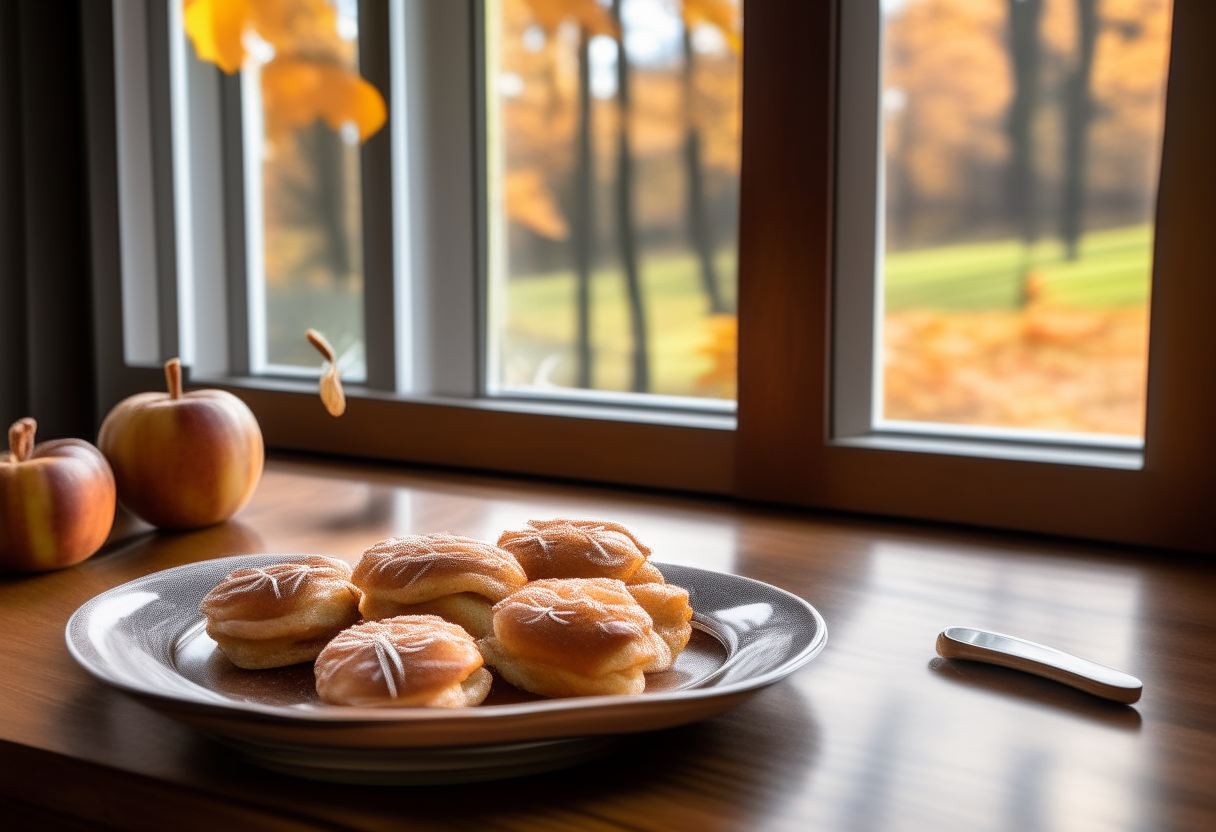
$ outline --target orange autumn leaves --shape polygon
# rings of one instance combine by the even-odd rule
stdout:
[[[274,48],[274,57],[260,69],[267,131],[272,136],[321,120],[336,130],[352,122],[363,141],[379,130],[386,120],[387,110],[380,92],[350,68],[353,56],[352,45],[339,36],[335,9],[325,0],[184,0],[184,25],[200,59],[213,63],[228,74],[243,67],[247,58],[246,38],[254,34]]]
[[[910,310],[888,313],[885,324],[884,415],[890,419],[1137,436],[1143,434],[1147,361],[1148,316],[1146,307],[1079,309],[1032,302],[1026,309],[974,311]]]
[[[733,51],[737,54],[741,54],[742,44],[739,19],[740,7],[729,0],[684,0],[682,6],[682,16],[686,27],[691,29],[701,24],[711,25],[722,34]]]
[[[884,326],[883,415],[886,419],[1136,436],[1143,435],[1147,362],[1148,311],[1144,306],[1104,309],[1070,308],[1039,299],[1020,310],[963,311],[916,309],[887,313]],[[737,327],[734,316],[722,315],[708,319],[707,341],[699,350],[711,360],[711,369],[697,380],[702,395],[735,398]]]
[[[616,22],[607,10],[594,0],[523,0],[532,18],[547,34],[552,34],[563,23],[567,21],[573,22],[593,35],[617,36],[618,29]]]
[[[508,170],[504,177],[504,203],[507,217],[543,237],[554,240],[564,240],[569,238],[569,224],[560,207],[556,196],[547,181],[544,171],[537,165]],[[551,44],[552,38],[562,24],[569,22],[578,26],[590,36],[602,35],[616,38],[619,31],[616,21],[608,11],[595,0],[516,0],[507,11],[517,18],[525,18],[545,32],[547,44]],[[547,74],[552,82],[553,70],[551,65]],[[550,54],[545,57],[552,63],[554,57]]]
[[[504,203],[507,218],[549,240],[569,240],[570,226],[549,178],[554,166],[553,156],[565,152],[550,145],[572,141],[572,124],[560,129],[554,126],[554,102],[568,95],[559,76],[572,74],[571,55],[560,54],[564,47],[560,31],[564,25],[576,27],[588,38],[599,36],[620,40],[620,27],[607,7],[596,0],[504,0],[503,13],[509,37],[516,39],[529,27],[535,26],[545,34],[544,47],[536,54],[517,55],[511,70],[518,72],[524,62],[532,69],[520,73],[547,87],[547,94],[538,95],[534,114],[521,119],[518,110],[507,114],[508,131],[530,147],[532,158],[511,163],[504,176]],[[680,0],[676,5],[683,24],[691,30],[704,25],[716,28],[736,55],[741,54],[741,5],[733,0]],[[643,115],[635,117],[635,143],[643,143],[637,129],[645,127],[644,121],[661,122],[666,128],[678,106],[679,87],[659,105],[655,101],[639,102]]]

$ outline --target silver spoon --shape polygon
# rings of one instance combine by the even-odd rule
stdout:
[[[943,658],[973,660],[1012,668],[1054,680],[1103,698],[1126,704],[1134,703],[1141,698],[1142,682],[1131,675],[1050,647],[1007,635],[966,627],[948,627],[937,636],[936,651]]]

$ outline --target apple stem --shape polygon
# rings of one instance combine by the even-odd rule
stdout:
[[[34,446],[34,440],[37,427],[36,421],[29,417],[24,417],[15,422],[9,429],[8,434],[11,460],[15,462],[24,462],[29,458]]]
[[[175,357],[166,362],[164,366],[165,374],[169,395],[171,400],[181,399],[183,390],[182,379],[182,369],[180,359]]]

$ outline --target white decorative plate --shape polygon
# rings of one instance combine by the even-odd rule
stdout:
[[[822,617],[810,604],[787,592],[747,578],[670,564],[657,564],[668,582],[688,589],[694,613],[694,637],[670,671],[648,676],[646,692],[640,695],[542,699],[515,689],[497,677],[486,704],[468,709],[360,708],[325,705],[316,697],[311,664],[261,671],[239,670],[221,655],[205,632],[199,602],[225,576],[238,568],[263,567],[298,557],[291,555],[243,555],[199,562],[157,572],[102,593],[81,606],[67,623],[66,640],[73,657],[94,676],[139,698],[149,706],[214,737],[268,768],[307,777],[348,782],[417,784],[479,780],[541,772],[585,761],[607,750],[622,735],[691,723],[721,713],[806,664],[823,649],[828,634]]]

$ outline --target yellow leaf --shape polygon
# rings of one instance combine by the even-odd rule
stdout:
[[[337,130],[350,121],[357,126],[361,140],[366,140],[384,124],[387,114],[384,100],[376,88],[353,72],[334,63],[306,58],[277,57],[262,67],[262,85],[268,132],[274,134],[311,124],[319,118]]]
[[[308,54],[318,57],[336,57],[342,50],[342,42],[337,33],[337,20],[335,8],[325,0],[252,0],[255,26],[260,36],[274,47],[277,54],[295,55]]]
[[[229,75],[241,68],[246,55],[242,40],[243,33],[252,20],[253,10],[249,0],[185,0],[184,13],[184,26],[200,59],[214,64]]]
[[[698,387],[705,392],[725,398],[735,398],[737,394],[737,352],[738,332],[737,317],[732,314],[716,314],[706,319],[708,340],[696,350],[710,358],[711,369],[697,378]]]
[[[717,28],[725,38],[733,51],[737,54],[741,52],[742,45],[737,5],[729,0],[683,0],[683,17],[686,27],[690,29],[700,24],[705,23]]]
[[[327,0],[184,0],[184,25],[200,58],[213,63],[229,74],[241,68],[246,56],[242,37],[252,31],[275,48],[275,57],[262,68],[262,84],[267,127],[271,135],[311,124],[319,118],[337,130],[349,122],[356,124],[363,142],[384,124],[388,111],[379,90],[344,65],[353,53],[353,46],[338,35],[336,12]]]

